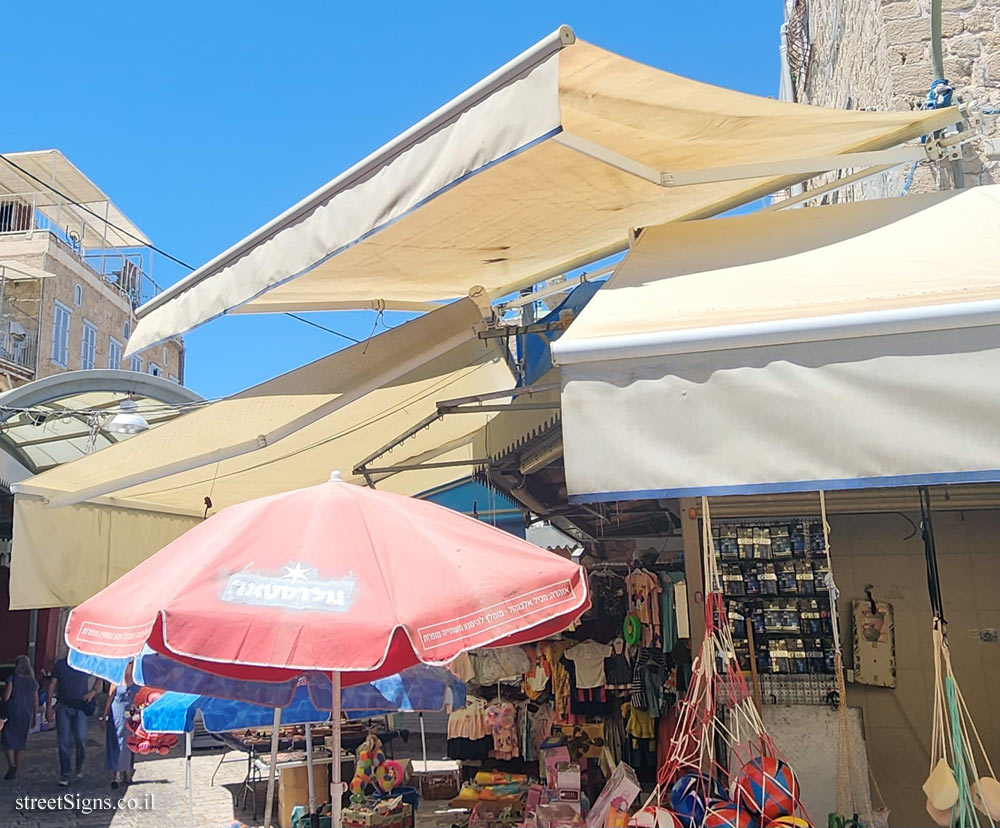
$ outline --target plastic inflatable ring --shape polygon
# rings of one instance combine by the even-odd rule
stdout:
[[[642,626],[639,617],[634,613],[627,615],[624,621],[623,628],[624,640],[630,645],[634,645],[638,644],[641,638]]]

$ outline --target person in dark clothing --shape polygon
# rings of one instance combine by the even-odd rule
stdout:
[[[68,786],[71,771],[72,749],[75,744],[75,779],[81,780],[86,753],[87,716],[94,712],[96,688],[91,688],[91,681],[88,675],[71,667],[63,657],[57,661],[52,672],[48,689],[47,720],[56,724],[60,772],[59,786]],[[57,702],[53,715],[53,701]]]
[[[9,780],[15,777],[26,747],[28,733],[38,713],[38,684],[34,677],[30,661],[27,656],[21,655],[16,658],[14,672],[7,681],[3,693],[3,699],[7,707],[7,720],[0,736],[5,751],[8,767],[4,779]]]

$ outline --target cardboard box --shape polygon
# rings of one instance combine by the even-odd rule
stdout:
[[[630,766],[623,762],[618,764],[590,811],[586,823],[589,828],[602,828],[606,823],[607,817],[613,802],[622,810],[627,810],[632,804],[638,795],[641,789],[634,771]]]
[[[536,812],[535,820],[537,828],[581,828],[587,824],[582,819],[578,811],[566,803],[540,804]]]
[[[410,828],[414,823],[412,807],[406,803],[402,803],[397,809],[389,813],[380,813],[368,808],[356,807],[350,807],[342,810],[342,819],[344,828]]]
[[[581,787],[581,772],[579,764],[563,761],[556,764],[556,788],[561,791],[565,789],[579,791]]]

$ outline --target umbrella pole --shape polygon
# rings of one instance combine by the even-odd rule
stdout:
[[[275,707],[274,712],[271,740],[271,748],[265,810],[265,828],[269,828],[272,824],[272,817],[277,757],[279,742],[279,730],[281,718],[281,708]]]
[[[317,828],[318,824],[318,819],[315,812],[316,806],[314,779],[312,732],[311,724],[305,723],[305,743],[308,779],[308,810],[310,821],[312,828]]]
[[[189,731],[185,731],[185,774],[186,784],[188,791],[188,805],[189,825],[194,828],[193,803],[193,785],[191,765],[192,755],[192,733]]]
[[[420,730],[424,772],[427,772],[427,755],[426,738],[424,718],[423,712],[419,712],[418,714]]]
[[[342,793],[341,738],[341,674],[335,670],[331,675],[332,699],[332,754],[331,799],[331,822],[332,828],[342,828]]]

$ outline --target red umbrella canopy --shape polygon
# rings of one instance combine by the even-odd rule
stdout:
[[[121,659],[138,654],[144,645],[184,663],[222,675],[255,680],[281,680],[311,669],[343,672],[344,686],[392,674],[420,662],[445,665],[464,650],[534,641],[563,631],[591,605],[581,567],[494,527],[432,503],[333,480],[329,483],[231,506],[198,525],[71,612],[66,631],[67,644],[85,654]]]

